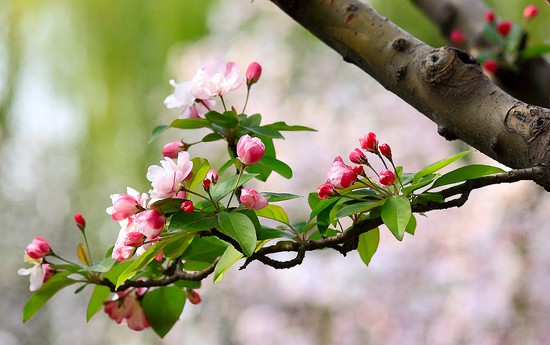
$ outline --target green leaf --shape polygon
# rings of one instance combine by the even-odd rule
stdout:
[[[255,114],[248,116],[247,116],[243,114],[241,115],[240,116],[240,124],[246,126],[259,126],[261,123],[261,118],[262,120],[261,114]]]
[[[115,284],[117,280],[121,273],[125,271],[133,262],[134,261],[126,261],[124,262],[115,262],[115,263],[109,271],[104,274],[104,279],[108,279],[111,283]]]
[[[165,199],[159,200],[149,205],[149,208],[152,209],[156,210],[164,214],[173,213],[181,210],[180,207],[183,201],[182,199],[176,198],[169,198]]]
[[[218,174],[221,176],[225,171],[227,169],[232,166],[236,166],[234,165],[239,162],[239,159],[237,158],[231,158],[221,166],[218,170]]]
[[[257,176],[256,174],[249,174],[243,173],[239,180],[238,175],[233,175],[227,178],[221,179],[218,182],[218,183],[211,188],[211,195],[214,201],[220,201],[224,197],[232,192],[235,188],[240,186]],[[240,183],[236,184],[238,179]]]
[[[91,266],[85,267],[79,270],[79,272],[84,272],[93,271],[101,273],[108,272],[113,266],[116,262],[117,261],[113,259],[109,256],[98,263]]]
[[[293,239],[297,236],[295,234],[288,230],[283,229],[279,228],[274,228],[263,225],[262,225],[260,230],[257,234],[257,238],[259,241],[272,239],[279,238],[283,237],[284,238]]]
[[[152,261],[158,253],[160,253],[166,245],[166,241],[162,241],[154,244],[150,247],[138,258],[130,262],[132,262],[119,276],[116,283],[116,288],[117,288],[128,279],[134,275],[138,271]]]
[[[210,133],[204,136],[201,141],[204,142],[212,142],[220,140],[224,139],[222,138],[224,137],[220,134],[215,132],[214,133]]]
[[[218,221],[220,225],[219,230],[232,238],[238,242],[243,252],[247,257],[252,255],[256,247],[256,243],[257,239],[254,225],[248,217],[240,213],[233,213],[221,212],[218,216]]]
[[[27,321],[54,295],[63,288],[73,284],[77,283],[77,281],[66,277],[72,272],[62,272],[55,274],[45,283],[41,287],[41,288],[34,292],[23,308],[23,322]]]
[[[411,185],[404,188],[402,188],[401,192],[406,195],[408,195],[412,192],[425,186],[431,183],[437,178],[441,175],[437,174],[430,174],[420,178],[419,180],[415,182]]]
[[[469,150],[468,151],[464,151],[436,162],[429,165],[425,167],[414,175],[413,182],[414,183],[418,182],[423,176],[429,175],[456,161],[457,160],[471,153],[473,151]]]
[[[550,52],[550,44],[540,44],[542,45],[537,45],[529,47],[525,49],[521,52],[521,58],[524,59],[528,59],[540,56]]]
[[[309,219],[311,220],[317,216],[317,215],[323,211],[328,208],[331,208],[336,202],[340,200],[340,198],[334,197],[336,198],[332,198],[321,200],[319,199],[317,193],[310,193],[308,197],[308,202],[312,210],[311,214]]]
[[[217,125],[226,129],[236,127],[239,122],[237,114],[231,111],[225,111],[223,114],[216,111],[210,111],[204,115],[206,119],[212,123]]]
[[[149,143],[153,142],[155,139],[168,129],[171,127],[167,125],[159,125],[155,127],[152,132],[150,138],[148,142]]]
[[[108,287],[101,285],[96,285],[93,291],[88,304],[86,315],[86,321],[89,322],[94,315],[101,310],[103,306],[103,302],[106,300],[110,293],[110,289]]]
[[[280,131],[318,131],[314,129],[309,127],[297,125],[288,125],[284,122],[280,121],[281,122],[277,122],[263,126],[263,127]]]
[[[336,212],[335,217],[337,219],[344,217],[350,216],[356,214],[363,213],[371,210],[384,204],[386,200],[385,199],[377,201],[371,201],[359,202],[343,206],[343,207]]]
[[[190,244],[193,240],[193,236],[189,235],[184,235],[180,236],[173,236],[169,237],[166,241],[168,242],[165,247],[163,251],[166,257],[174,259],[180,257]]]
[[[359,241],[357,250],[363,262],[368,266],[373,256],[377,250],[379,244],[380,238],[380,233],[379,228],[375,228],[364,233],[359,236]]]
[[[271,219],[281,222],[285,224],[289,224],[289,220],[286,211],[281,207],[277,205],[274,205],[270,204],[265,207],[259,210],[255,210],[255,212],[257,216]]]
[[[299,198],[303,197],[302,196],[288,193],[265,192],[261,192],[260,194],[266,198],[268,202],[276,202],[289,200]]]
[[[510,54],[514,54],[517,50],[524,33],[520,25],[513,23],[512,27],[510,32],[506,38],[505,50]]]
[[[504,172],[501,168],[485,165],[469,165],[457,169],[445,174],[436,180],[430,189],[438,187],[445,185],[451,184],[482,177],[493,174]]]
[[[409,233],[410,234],[414,236],[417,223],[414,214],[412,214],[408,223],[406,227],[405,232]]]
[[[284,136],[278,131],[274,129],[270,128],[266,126],[260,127],[262,126],[257,126],[245,125],[241,124],[240,127],[245,129],[250,132],[268,137],[273,138],[280,139],[284,139]]]
[[[224,273],[234,264],[243,257],[243,254],[236,250],[233,246],[229,245],[221,257],[215,268],[214,272],[213,283],[217,283],[223,280]]]
[[[393,196],[387,199],[381,211],[382,220],[396,238],[400,241],[403,239],[404,233],[410,218],[412,214],[411,210],[411,206],[407,197],[400,195],[396,196]]]
[[[228,245],[227,243],[222,241],[215,237],[201,237],[195,236],[192,242],[187,248],[182,255],[182,258],[187,261],[198,261],[202,262],[211,263],[218,257],[222,255]]]
[[[170,127],[174,128],[187,129],[196,129],[200,128],[211,127],[211,123],[209,120],[202,118],[186,118],[184,119],[177,119],[173,121],[170,125]]]
[[[500,45],[500,44],[502,40],[502,36],[498,33],[494,24],[492,23],[486,23],[486,24],[483,29],[482,34],[487,40],[493,43]]]
[[[146,317],[152,328],[159,337],[163,338],[171,329],[182,313],[186,300],[186,296],[184,291],[178,287],[172,286],[167,287],[162,287],[148,292],[143,298],[141,303]]]
[[[189,180],[184,182],[186,189],[192,190],[196,186],[202,182],[205,178],[207,174],[210,169],[210,165],[207,159],[196,157],[191,160],[193,163],[192,174],[192,178]]]
[[[265,166],[271,170],[275,171],[276,172],[283,177],[287,179],[293,178],[292,177],[293,173],[291,168],[285,163],[273,157],[265,156],[264,156],[258,164],[260,164]]]

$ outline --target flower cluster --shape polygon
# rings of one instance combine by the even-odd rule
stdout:
[[[349,155],[349,160],[358,165],[353,167],[344,163],[342,158],[337,155],[327,173],[327,181],[322,184],[318,187],[318,197],[321,199],[326,199],[332,196],[340,195],[337,191],[351,187],[357,182],[377,192],[382,196],[392,195],[397,190],[390,187],[395,185],[397,173],[393,162],[391,149],[388,144],[379,144],[375,133],[370,132],[359,137],[360,148],[355,148]],[[379,172],[369,163],[366,153],[370,153],[376,155],[383,163],[385,169]],[[379,185],[372,181],[365,172],[364,166],[372,170],[378,178]],[[392,165],[393,170],[389,170],[385,159]]]
[[[133,290],[122,291],[115,294],[113,300],[104,302],[103,304],[105,313],[118,324],[126,321],[128,328],[137,331],[142,330],[150,326],[150,325],[145,315],[139,299],[145,294],[146,289],[142,288],[137,289]]]
[[[513,69],[519,60],[523,57],[524,48],[521,42],[525,35],[527,23],[536,17],[538,13],[538,8],[534,5],[528,5],[523,11],[523,19],[521,25],[516,24],[508,19],[499,19],[494,12],[489,10],[485,14],[485,18],[486,24],[483,32],[484,38],[493,43],[496,48],[491,50],[484,50],[479,52],[476,57],[486,72],[494,73],[500,68]],[[453,29],[449,35],[449,39],[453,45],[461,47],[465,44],[467,38],[462,31],[458,29]]]

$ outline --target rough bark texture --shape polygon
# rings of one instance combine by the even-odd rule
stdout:
[[[487,155],[512,168],[525,168],[539,165],[550,166],[550,110],[521,102],[500,89],[487,78],[473,58],[465,52],[449,47],[433,48],[405,32],[362,2],[351,0],[270,0],[299,23],[343,56],[344,60],[358,66],[391,91],[413,106],[437,124],[441,135],[450,140],[459,138]],[[536,181],[550,189],[550,175]]]
[[[484,15],[490,9],[480,0],[413,0],[413,2],[437,24],[444,36],[448,37],[452,30],[457,29],[465,33],[465,48],[469,51],[474,51],[497,48],[493,44],[484,39],[482,32],[486,23]],[[495,73],[495,82],[507,92],[517,98],[529,103],[546,107],[550,107],[550,63],[540,57],[519,62],[519,68],[517,72],[501,69]]]

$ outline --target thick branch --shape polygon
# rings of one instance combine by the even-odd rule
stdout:
[[[494,44],[487,41],[482,34],[486,22],[483,14],[490,9],[480,0],[411,0],[437,24],[444,36],[448,37],[452,30],[457,29],[464,32],[466,49],[471,52],[496,48]],[[519,71],[513,71],[501,69],[496,72],[496,83],[506,91],[515,97],[529,103],[550,108],[550,63],[539,57],[532,59],[519,61]]]
[[[550,109],[529,105],[512,97],[493,84],[483,73],[479,65],[467,53],[448,47],[434,49],[404,31],[363,3],[353,0],[271,0],[291,17],[343,56],[345,60],[355,64],[373,77],[389,90],[393,92],[438,124],[439,132],[448,139],[460,139],[500,162],[515,169],[537,166],[550,166]],[[550,188],[550,175],[536,182]]]

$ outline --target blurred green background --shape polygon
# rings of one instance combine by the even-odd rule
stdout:
[[[195,42],[207,39],[216,40],[216,33],[234,17],[242,21],[239,25],[227,24],[252,37],[262,20],[274,15],[280,22],[291,21],[266,1],[232,0],[219,1],[207,0],[117,0],[76,1],[72,0],[3,0],[0,5],[0,206],[1,229],[3,240],[0,244],[1,289],[8,294],[0,300],[0,344],[34,344],[38,338],[52,344],[69,343],[54,324],[60,322],[73,329],[71,334],[86,334],[85,344],[124,343],[126,338],[116,338],[117,326],[105,326],[109,321],[84,324],[84,303],[70,293],[64,294],[75,314],[74,320],[56,319],[60,314],[67,318],[67,314],[49,306],[26,325],[20,323],[21,309],[28,296],[28,281],[14,274],[21,267],[24,246],[35,236],[47,237],[56,247],[56,251],[72,253],[79,240],[72,219],[74,212],[82,212],[90,225],[90,240],[103,250],[112,244],[118,230],[103,210],[110,204],[109,194],[123,192],[128,185],[145,192],[149,187],[144,177],[147,167],[160,159],[160,141],[147,145],[150,131],[157,124],[169,122],[174,116],[164,108],[162,101],[172,91],[167,81],[175,77],[174,60]],[[433,25],[406,0],[392,1],[370,1],[375,8],[408,31],[434,46],[446,44]],[[291,68],[280,68],[290,74],[280,78],[296,81],[307,65],[300,62],[300,56],[306,49],[315,49],[330,56],[332,52],[296,25],[290,25],[285,35],[266,35],[264,43],[279,39],[289,47],[283,58],[293,63]],[[499,15],[520,21],[523,8],[529,1],[489,1]],[[529,26],[532,42],[547,40],[549,7],[540,0],[541,17]],[[253,12],[248,17],[242,13],[224,17],[215,9],[232,1]],[[149,333],[134,342],[162,343]],[[287,91],[297,87],[301,82],[291,82]],[[262,49],[261,44],[247,50]]]

